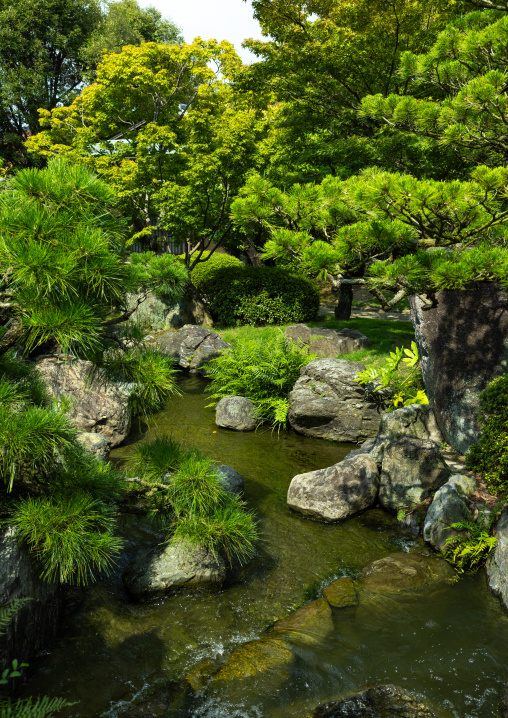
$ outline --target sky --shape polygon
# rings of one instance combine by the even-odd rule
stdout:
[[[257,59],[252,54],[240,46],[243,40],[250,37],[261,39],[261,30],[258,22],[254,19],[250,0],[245,1],[241,0],[142,0],[138,3],[143,7],[150,5],[154,6],[162,13],[163,17],[169,18],[182,29],[182,33],[186,42],[190,42],[195,37],[199,36],[203,39],[227,40],[233,43],[243,62],[249,63]]]

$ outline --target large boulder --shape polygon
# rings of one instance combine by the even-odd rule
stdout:
[[[232,429],[239,431],[251,431],[255,429],[258,422],[255,405],[250,399],[240,396],[231,395],[223,397],[218,403],[216,407],[216,423],[219,427]]]
[[[131,421],[130,398],[135,388],[134,384],[125,384],[109,381],[90,361],[74,360],[65,361],[54,358],[46,358],[36,363],[36,368],[50,396],[58,400],[65,399],[70,400],[68,415],[74,425],[83,432],[104,434],[111,442],[112,447],[119,445],[126,439],[130,431]]]
[[[188,370],[192,373],[206,374],[205,365],[211,360],[221,355],[230,345],[222,340],[219,335],[204,327],[193,325],[186,325],[177,332],[168,332],[159,336],[157,342],[159,349],[176,360],[177,364],[182,368]]]
[[[410,553],[398,552],[373,562],[363,569],[359,582],[360,587],[376,593],[389,594],[398,594],[416,591],[420,592],[426,588],[440,584],[453,577],[454,572],[450,565],[442,559]]]
[[[382,415],[374,444],[366,446],[371,454],[375,456],[378,461],[382,460],[384,449],[392,442],[401,438],[410,437],[425,440],[429,440],[439,444],[444,441],[432,411],[428,405],[413,404]]]
[[[467,499],[476,489],[477,483],[475,477],[464,475],[455,475],[450,478],[434,495],[431,505],[426,515],[423,530],[424,540],[429,542],[436,550],[441,551],[447,546],[447,539],[457,536],[457,531],[450,528],[451,524],[469,519],[470,515]]]
[[[359,331],[352,329],[344,329],[339,331],[326,328],[310,328],[304,324],[297,324],[286,327],[285,336],[292,341],[308,348],[310,353],[314,354],[318,357],[335,357],[339,355],[350,353],[370,346],[370,340]]]
[[[38,577],[37,568],[32,564],[26,547],[18,543],[13,528],[8,528],[0,533],[0,606],[4,606],[19,599],[29,599],[15,615],[0,639],[0,666],[7,667],[13,658],[29,661],[40,651],[48,648],[55,637],[61,619],[63,603],[62,589],[56,584],[44,582]]]
[[[487,577],[489,588],[501,601],[506,610],[508,607],[508,506],[505,506],[495,527],[495,534],[497,538],[497,543],[487,562]]]
[[[416,696],[399,687],[392,685],[382,685],[370,688],[362,693],[351,695],[337,702],[328,703],[317,707],[311,714],[312,718],[436,718],[436,714]]]
[[[164,546],[141,551],[127,567],[122,576],[125,585],[130,594],[139,599],[144,599],[164,594],[183,587],[204,588],[221,587],[226,577],[226,567],[224,562],[219,556],[215,556],[203,546],[192,546],[178,542],[172,542]]]
[[[330,467],[298,475],[293,478],[288,490],[287,501],[289,507],[300,513],[327,521],[335,521],[346,518],[372,505],[377,497],[379,479],[377,465],[374,459],[368,455],[359,455],[343,461]]]
[[[478,413],[480,392],[494,379],[508,371],[508,292],[493,283],[481,283],[473,290],[446,290],[437,294],[437,308],[425,310],[421,299],[416,296],[410,299],[411,315],[420,356],[424,383],[431,406],[446,440],[455,449],[463,455],[471,444],[477,442],[479,437]]]
[[[366,369],[363,364],[346,360],[324,358],[311,361],[300,370],[300,376],[289,395],[289,420],[293,429],[299,433],[316,438],[323,438],[343,442],[356,442],[376,435],[380,421],[382,408],[371,395],[367,395],[364,387],[355,380],[359,371]]]
[[[213,327],[213,320],[206,310],[202,302],[188,293],[175,302],[169,301],[150,292],[129,320],[130,324],[135,324],[149,331],[161,331],[167,329],[179,329],[188,324],[195,324],[207,327]],[[127,301],[131,306],[139,299],[140,294],[127,294]]]
[[[409,437],[397,438],[385,446],[382,458],[379,489],[379,500],[383,508],[397,512],[401,509],[411,509],[428,497],[445,483],[450,476],[450,470],[442,457],[439,446],[432,441]]]

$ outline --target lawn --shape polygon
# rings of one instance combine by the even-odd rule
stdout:
[[[372,342],[371,347],[340,356],[340,358],[361,362],[367,366],[372,366],[381,363],[395,347],[402,346],[409,347],[414,339],[414,330],[410,321],[391,321],[382,319],[357,318],[346,321],[338,321],[331,317],[326,317],[307,324],[312,327],[324,327],[337,330],[344,329],[356,329],[366,335]],[[232,343],[248,340],[265,341],[284,331],[285,326],[272,325],[261,327],[248,326],[226,329],[214,329],[226,341]]]

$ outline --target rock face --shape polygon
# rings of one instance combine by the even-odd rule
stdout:
[[[318,359],[312,361],[301,369],[300,376],[289,395],[289,420],[293,429],[299,433],[316,438],[321,438],[345,442],[355,442],[376,435],[381,417],[381,407],[375,402],[368,399],[364,388],[354,380],[359,372],[365,369],[364,364],[338,359]]]
[[[37,362],[36,367],[49,394],[56,399],[66,398],[72,400],[68,414],[73,424],[82,432],[104,434],[111,442],[113,448],[127,439],[131,427],[130,399],[135,385],[114,383],[106,379],[98,372],[93,373],[94,366],[91,362],[78,360],[63,361],[51,358]]]
[[[488,559],[486,568],[489,588],[494,594],[498,596],[505,608],[508,609],[508,507],[504,507],[495,528],[495,534],[497,538],[496,546],[493,552]]]
[[[102,461],[108,461],[111,447],[111,442],[105,434],[100,433],[80,432],[77,437],[78,441],[82,444],[87,451],[93,454]]]
[[[256,408],[253,402],[249,399],[244,397],[231,395],[224,397],[219,401],[216,407],[216,424],[223,428],[227,428],[239,431],[251,431],[255,429],[257,424]]]
[[[344,577],[334,581],[323,589],[323,595],[324,597],[330,605],[336,608],[344,608],[358,605],[358,596],[352,579],[348,577]]]
[[[226,349],[231,346],[225,342],[215,333],[201,326],[191,325],[186,325],[177,332],[169,332],[158,337],[157,342],[159,349],[176,360],[180,367],[193,373],[205,374],[204,365],[212,359],[216,358]]]
[[[227,465],[220,465],[216,467],[221,476],[219,483],[224,490],[241,495],[244,493],[244,480],[241,474],[232,467]]]
[[[346,518],[372,505],[376,498],[378,490],[378,471],[376,461],[369,455],[359,455],[343,461],[331,467],[295,476],[292,480],[288,491],[287,500],[289,507],[305,515],[312,516],[327,521],[335,521]]]
[[[479,437],[477,418],[480,392],[494,379],[508,370],[508,293],[493,283],[483,283],[475,290],[446,290],[437,294],[438,307],[424,311],[421,299],[411,296],[411,318],[415,328],[415,335],[421,360],[423,378],[429,400],[446,441],[462,455],[472,443],[476,443]]]
[[[294,342],[308,347],[310,352],[318,357],[335,357],[342,354],[346,354],[370,346],[370,340],[359,331],[352,329],[336,330],[324,328],[310,328],[304,324],[296,324],[286,328],[285,332],[285,336]]]
[[[310,645],[318,643],[329,634],[333,631],[333,625],[331,609],[328,601],[324,598],[320,598],[305,605],[301,608],[295,611],[285,618],[275,623],[274,630],[287,636],[290,641],[306,645]]]
[[[141,303],[129,322],[140,325],[148,331],[161,331],[167,329],[178,329],[188,324],[195,324],[209,327],[213,327],[213,321],[200,300],[187,294],[175,303],[169,302],[163,298],[157,297],[154,293],[149,292],[147,298]],[[129,294],[127,298],[128,303],[133,305],[139,295]]]
[[[442,436],[432,411],[428,405],[413,404],[382,415],[375,443],[371,450],[381,458],[384,445],[389,442],[399,438],[408,436],[424,440],[431,440],[438,444],[443,440]]]
[[[40,651],[50,645],[56,634],[62,613],[62,592],[58,585],[45,583],[38,578],[37,570],[32,564],[25,548],[18,545],[13,529],[9,528],[0,533],[0,605],[5,605],[16,599],[31,598],[13,618],[4,635],[0,637],[0,666],[5,667],[14,659],[29,661]]]
[[[226,568],[222,559],[216,558],[207,550],[203,547],[191,547],[181,543],[171,543],[161,548],[150,549],[140,552],[124,571],[123,580],[128,591],[136,598],[148,598],[156,595],[160,595],[182,587],[211,588],[221,586],[226,576]]]
[[[444,581],[453,576],[453,570],[450,565],[441,559],[414,554],[401,552],[392,554],[386,557],[373,562],[364,569],[360,581],[360,585],[368,590],[387,594],[395,594],[415,590],[420,591],[424,588]]]
[[[473,493],[476,488],[477,482],[474,477],[463,475],[455,475],[450,478],[435,494],[431,505],[427,513],[424,524],[423,533],[424,540],[429,542],[436,550],[441,551],[446,547],[446,540],[458,534],[455,530],[449,528],[452,524],[469,518],[470,514],[467,503],[467,497]]]
[[[355,694],[335,703],[330,703],[319,706],[312,712],[312,718],[435,718],[435,713],[418,698],[399,687],[392,685],[383,685],[371,688],[362,693]]]
[[[401,509],[410,509],[422,501],[446,482],[450,475],[450,471],[442,457],[439,448],[434,442],[410,437],[403,437],[388,444],[384,449],[380,474],[379,501],[384,508],[394,511]]]

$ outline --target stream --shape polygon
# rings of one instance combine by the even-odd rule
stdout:
[[[137,443],[168,432],[183,443],[197,447],[216,462],[231,465],[245,477],[245,501],[258,514],[262,539],[255,559],[232,576],[222,592],[183,592],[146,604],[134,604],[124,591],[120,576],[137,545],[154,540],[150,527],[128,520],[121,525],[128,542],[117,573],[72,600],[58,641],[51,651],[31,663],[35,671],[26,693],[65,697],[78,703],[60,714],[67,718],[117,718],[131,706],[172,681],[179,682],[199,663],[219,666],[240,645],[259,636],[268,626],[319,594],[320,588],[339,576],[356,576],[368,563],[397,551],[427,552],[423,542],[398,527],[395,518],[376,508],[341,523],[328,526],[291,512],[286,505],[287,487],[295,474],[329,466],[341,460],[353,446],[306,438],[291,432],[278,435],[265,428],[246,434],[217,428],[213,409],[206,408],[205,379],[185,374],[180,379],[181,396],[172,398],[143,434],[132,437],[131,443],[112,451],[112,459],[121,463],[132,453]],[[494,718],[504,682],[508,674],[508,620],[498,601],[488,593],[483,573],[421,594],[364,604],[334,612],[334,631],[321,641],[302,648],[295,647],[292,668],[268,680],[254,678],[205,688],[163,714],[169,718],[304,718],[314,706],[375,684],[394,683],[420,696],[453,718]]]

